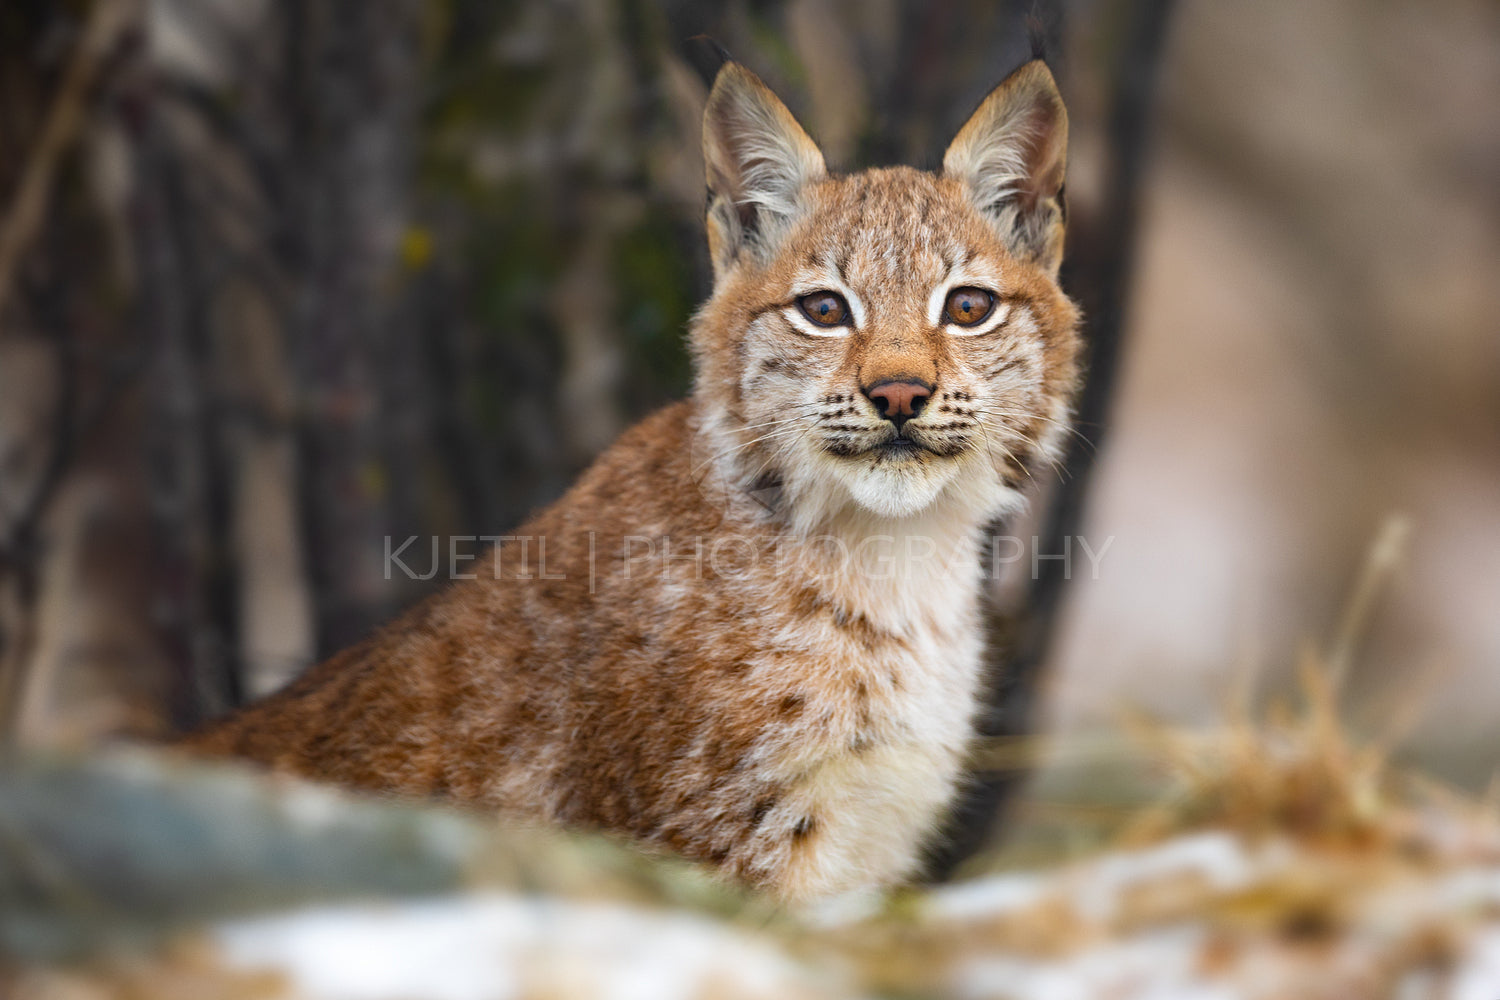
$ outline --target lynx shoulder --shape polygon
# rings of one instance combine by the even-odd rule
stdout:
[[[1066,113],[1047,67],[1032,61],[1003,81],[959,131],[936,174],[898,166],[837,176],[783,104],[748,70],[730,62],[718,74],[704,116],[713,292],[691,324],[695,382],[691,398],[652,415],[613,444],[562,499],[501,542],[476,580],[460,582],[277,693],[192,738],[191,746],[350,786],[456,799],[556,822],[604,828],[668,847],[789,900],[896,882],[912,872],[958,785],[981,684],[979,535],[987,521],[1016,508],[1031,467],[1055,457],[1076,381],[1076,310],[1055,281],[1062,252]]]

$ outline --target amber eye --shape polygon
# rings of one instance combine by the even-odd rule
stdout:
[[[848,324],[849,310],[844,299],[837,294],[825,291],[817,291],[800,297],[797,301],[801,310],[811,321],[820,326],[833,327]]]
[[[945,315],[949,322],[962,326],[974,326],[990,315],[994,305],[994,296],[989,292],[975,287],[962,287],[949,292],[945,305]]]

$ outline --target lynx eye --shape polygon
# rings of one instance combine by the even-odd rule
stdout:
[[[804,315],[815,324],[825,327],[835,327],[849,324],[849,308],[844,299],[838,294],[825,291],[818,291],[800,297],[796,302]]]
[[[994,297],[990,292],[974,287],[964,287],[953,290],[947,297],[944,310],[947,321],[960,326],[975,326],[989,316],[994,306]]]

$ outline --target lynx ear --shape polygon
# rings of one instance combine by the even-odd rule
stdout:
[[[1042,60],[1032,60],[1012,73],[988,95],[951,143],[942,161],[944,174],[963,180],[977,206],[993,221],[1009,250],[1055,274],[1062,257],[1065,208],[1063,193],[1068,124],[1067,112],[1050,71]]]
[[[707,227],[716,280],[743,251],[761,255],[782,236],[801,208],[800,193],[804,185],[827,175],[822,154],[782,103],[750,70],[730,61],[720,68],[705,108],[703,144],[709,197]]]

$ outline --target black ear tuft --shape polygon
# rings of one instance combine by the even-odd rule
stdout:
[[[683,50],[684,57],[699,74],[705,84],[711,87],[723,65],[734,60],[728,50],[716,40],[705,34],[699,34],[689,39],[684,43]]]
[[[1061,51],[1062,23],[1063,15],[1061,5],[1057,0],[1033,0],[1029,14],[1025,17],[1025,23],[1031,59],[1047,61],[1049,53],[1056,54]]]
[[[1047,28],[1034,6],[1032,12],[1026,17],[1026,25],[1031,58],[1045,61],[1047,52]]]

